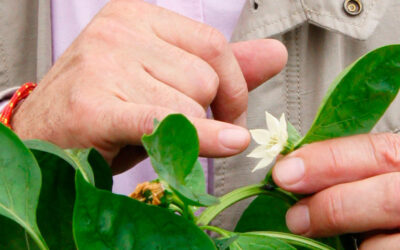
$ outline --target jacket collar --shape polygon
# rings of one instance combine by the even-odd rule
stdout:
[[[361,40],[366,40],[374,31],[378,25],[381,18],[384,14],[389,2],[394,0],[360,0],[363,10],[360,14],[353,16],[347,14],[344,8],[344,0],[256,0],[248,0],[245,6],[238,24],[232,37],[233,41],[261,38],[269,37],[283,33],[296,27],[304,23],[309,23],[331,31],[337,32],[350,37]]]

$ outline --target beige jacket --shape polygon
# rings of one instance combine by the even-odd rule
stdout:
[[[341,70],[353,61],[368,51],[387,44],[400,43],[400,0],[358,0],[362,5],[362,13],[353,16],[346,14],[344,7],[345,0],[248,0],[236,29],[233,41],[270,37],[277,38],[285,43],[289,52],[289,58],[287,66],[283,72],[250,94],[248,118],[249,128],[265,128],[265,109],[277,116],[284,112],[290,121],[304,134],[310,126],[319,104],[330,83]],[[39,80],[49,68],[51,60],[50,19],[50,0],[1,0],[0,5],[0,91],[12,86],[17,86],[26,81]],[[226,159],[215,160],[215,193],[220,196],[235,188],[260,181],[267,174],[261,170],[255,173],[250,173],[257,161],[245,157],[248,151],[240,155]],[[397,99],[375,130],[380,131],[390,131],[397,132],[400,128],[400,100]],[[215,224],[231,230],[238,219],[238,214],[249,201],[245,201],[233,207],[216,219]],[[251,144],[248,150],[252,150],[255,146]]]

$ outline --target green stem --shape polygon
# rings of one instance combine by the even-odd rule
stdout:
[[[169,203],[169,209],[170,209],[175,212],[180,213],[178,214],[183,215],[183,210],[179,207],[176,205],[171,203],[170,205]]]
[[[194,213],[190,206],[186,205],[184,207],[184,214],[187,219],[191,221],[196,222],[197,218],[194,214]]]
[[[223,237],[228,237],[232,234],[230,232],[220,228],[213,226],[200,226],[200,229],[205,230],[207,230],[215,232],[219,234]]]
[[[284,241],[292,245],[296,246],[305,247],[317,250],[334,250],[331,247],[317,241],[311,239],[296,235],[287,233],[277,232],[252,232],[250,233],[244,233],[241,235],[257,235],[270,237]]]
[[[183,216],[189,220],[194,221],[196,221],[197,217],[194,214],[191,208],[182,202],[182,200],[174,194],[172,197],[172,202],[170,203],[181,209],[182,213]]]
[[[274,196],[282,199],[291,204],[295,203],[298,200],[292,194],[282,190],[282,189],[272,187],[272,191],[265,183],[258,183],[260,184],[251,185],[239,188],[225,195],[220,198],[220,203],[216,205],[206,208],[198,218],[197,223],[199,225],[207,225],[221,212],[228,207],[244,199],[254,196],[258,195],[263,194]]]
[[[240,233],[237,235],[250,236],[263,236],[281,240],[287,243],[295,246],[304,247],[311,249],[318,250],[334,250],[331,247],[317,241],[311,239],[296,235],[287,233],[277,232],[261,231],[257,232],[244,233]],[[219,234],[223,237],[230,237],[236,234],[236,233],[225,230],[217,227],[211,226],[199,226],[203,230],[209,230],[215,232]]]

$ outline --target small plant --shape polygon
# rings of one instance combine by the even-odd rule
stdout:
[[[207,193],[204,174],[198,159],[199,145],[196,129],[183,115],[176,114],[166,117],[161,123],[156,122],[153,134],[143,136],[142,141],[159,179],[141,184],[129,197],[111,193],[112,181],[111,170],[99,153],[93,149],[83,149],[63,150],[50,143],[36,140],[22,142],[13,132],[0,124],[0,249],[6,249],[298,249],[341,249],[349,247],[338,237],[323,239],[311,239],[291,234],[285,225],[285,213],[290,206],[297,202],[298,197],[277,187],[272,181],[270,171],[263,182],[239,188],[221,197],[215,197]],[[370,132],[397,94],[400,86],[400,45],[391,45],[372,51],[355,62],[343,71],[332,84],[308,133],[303,137],[282,116],[280,121],[267,114],[268,130],[251,130],[253,137],[260,145],[248,156],[262,159],[255,170],[269,165],[278,154],[287,154],[308,143],[338,137]],[[233,233],[209,224],[223,210],[235,203],[252,196],[257,196],[242,215]],[[216,238],[210,238],[206,230],[217,233]],[[195,212],[201,207],[206,208],[199,214]]]

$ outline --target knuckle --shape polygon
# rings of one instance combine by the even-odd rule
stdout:
[[[369,141],[375,157],[377,165],[388,169],[393,168],[400,167],[400,135],[388,133],[382,133],[384,134],[372,135],[368,135]]]
[[[199,118],[206,118],[206,114],[207,115],[205,110],[199,105],[193,105],[193,107],[188,111],[189,115]]]
[[[388,215],[390,216],[397,215],[396,217],[391,217],[393,218],[397,218],[397,220],[400,220],[400,214],[399,216],[400,206],[400,198],[398,198],[398,195],[400,191],[400,173],[392,173],[387,175],[388,178],[383,182],[383,199],[381,204],[383,212]]]
[[[137,131],[141,134],[148,134],[152,133],[154,126],[154,119],[160,119],[159,111],[156,109],[150,109],[138,116],[138,118],[136,122],[136,131]],[[125,122],[133,122],[131,121],[122,121]]]
[[[334,145],[336,144],[328,143],[327,146],[327,150],[328,154],[330,157],[330,161],[326,164],[327,170],[327,174],[331,177],[333,178],[341,176],[343,173],[342,169],[341,171],[342,161],[342,157],[340,153]]]
[[[112,45],[117,43],[120,36],[115,34],[122,34],[126,33],[121,23],[117,19],[112,16],[98,16],[89,24],[82,34],[81,39],[89,44],[95,43],[99,46],[99,43],[108,44]]]
[[[207,26],[202,24],[200,33],[204,38],[206,42],[207,46],[203,54],[203,57],[209,60],[211,60],[218,57],[222,55],[226,50],[228,46],[228,42],[222,33],[220,32],[216,29],[210,26]]]
[[[214,72],[210,72],[212,73],[203,76],[201,82],[203,97],[205,99],[204,103],[207,105],[209,105],[215,97],[217,93],[219,85],[219,79],[218,75]]]
[[[220,89],[218,94],[219,94],[224,97],[224,101],[225,103],[217,103],[219,104],[216,104],[221,106],[226,104],[227,103],[230,103],[229,111],[230,117],[234,119],[235,118],[239,117],[241,114],[247,110],[248,98],[248,91],[246,87],[247,86],[242,86],[239,84],[234,88],[228,89],[222,90],[224,89]]]
[[[217,93],[219,85],[219,78],[217,74],[211,69],[210,70],[209,68],[208,73],[204,73],[204,70],[194,70],[198,72],[192,74],[195,80],[195,85],[198,86],[196,91],[195,92],[195,98],[200,104],[204,106],[208,106],[212,101],[215,97]]]
[[[326,216],[327,224],[328,228],[336,230],[340,229],[343,224],[345,220],[345,216],[343,206],[343,195],[341,191],[337,190],[335,191],[328,191],[325,195],[325,199],[326,199],[324,203],[326,206]]]

